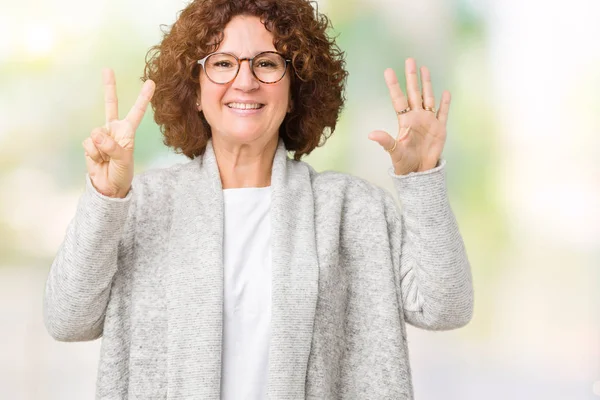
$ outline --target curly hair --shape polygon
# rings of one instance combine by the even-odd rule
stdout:
[[[345,101],[345,85],[348,74],[345,68],[344,54],[326,32],[330,25],[329,19],[314,9],[308,0],[195,0],[182,10],[175,23],[164,34],[162,41],[147,52],[143,80],[151,79],[157,84],[151,104],[154,112],[154,119],[162,131],[164,144],[192,159],[203,154],[211,134],[211,129],[202,112],[198,112],[195,106],[199,84],[199,67],[197,60],[216,50],[223,39],[224,26],[236,15],[257,16],[273,36],[276,50],[292,60],[291,91],[294,106],[284,119],[278,131],[288,151],[294,152],[294,159],[299,160],[317,147],[322,146],[335,130],[336,123]]]

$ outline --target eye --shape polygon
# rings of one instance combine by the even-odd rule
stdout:
[[[273,62],[268,60],[260,60],[257,64],[257,66],[262,67],[271,67],[271,68],[276,66],[277,65]]]
[[[229,70],[234,68],[237,66],[237,62],[235,58],[229,54],[223,53],[217,53],[210,56],[207,61],[207,65],[209,69],[220,70]]]
[[[217,61],[212,64],[213,67],[219,68],[229,68],[233,66],[231,62],[227,61]]]

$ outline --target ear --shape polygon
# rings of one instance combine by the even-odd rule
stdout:
[[[200,112],[202,111],[201,98],[201,94],[200,89],[198,86],[196,93],[197,98],[196,99],[195,104],[198,111]]]

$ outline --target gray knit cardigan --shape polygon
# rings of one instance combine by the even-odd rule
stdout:
[[[308,164],[290,159],[281,140],[274,158],[272,173],[272,312],[268,375],[268,399],[413,399],[405,323],[429,330],[444,330],[462,327],[470,321],[474,304],[471,271],[460,233],[448,200],[445,181],[445,159],[432,170],[400,176],[389,171],[402,206],[399,210],[389,192],[358,178],[337,172],[316,173]],[[89,181],[50,270],[44,296],[44,319],[49,334],[59,341],[86,341],[102,338],[96,393],[97,399],[220,399],[223,291],[223,198],[220,177],[211,141],[204,155],[191,161],[165,169],[151,170],[136,176],[130,192],[125,199],[109,198],[97,193]]]

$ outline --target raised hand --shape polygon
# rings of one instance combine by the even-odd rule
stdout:
[[[374,131],[369,134],[369,139],[377,142],[390,154],[394,168],[395,174],[404,175],[411,172],[425,171],[435,167],[441,155],[446,139],[446,126],[451,98],[448,91],[443,92],[439,110],[436,115],[435,108],[435,99],[429,71],[425,66],[421,67],[421,89],[419,89],[419,79],[417,75],[417,67],[414,59],[408,58],[405,64],[405,70],[408,98],[406,98],[392,69],[385,69],[384,77],[389,90],[393,105],[398,117],[398,133],[395,139],[385,131]]]
[[[144,115],[155,89],[155,83],[151,80],[145,81],[137,100],[123,121],[118,119],[118,104],[114,71],[106,68],[103,72],[103,77],[105,92],[105,110],[106,122],[105,126],[93,129],[90,136],[82,143],[85,150],[85,154],[87,169],[93,185],[97,191],[106,196],[124,198],[130,189],[134,173],[134,165],[133,158],[135,133]]]

